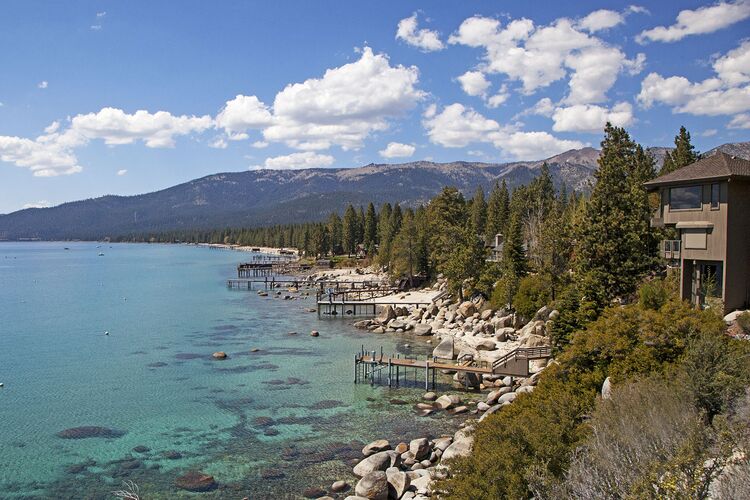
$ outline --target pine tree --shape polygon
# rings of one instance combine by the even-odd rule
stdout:
[[[675,149],[666,153],[663,165],[658,175],[663,175],[695,162],[699,159],[699,155],[691,143],[691,138],[685,127],[681,126],[678,134],[674,138]]]
[[[504,232],[507,224],[509,213],[509,194],[506,182],[504,179],[499,187],[496,181],[490,194],[487,210],[486,235],[486,241],[493,242],[496,234]]]
[[[484,197],[484,192],[481,186],[478,186],[471,202],[471,217],[470,222],[472,231],[481,237],[485,236],[487,213],[487,204]]]
[[[497,307],[512,306],[513,302],[513,298],[517,292],[520,281],[528,273],[528,266],[525,252],[523,246],[523,239],[521,223],[521,215],[518,211],[513,214],[504,238],[503,251],[501,266],[502,277],[496,285],[492,295],[493,302]]]
[[[365,218],[364,208],[360,205],[357,215],[357,227],[356,242],[357,244],[364,243]]]
[[[390,252],[393,234],[391,227],[393,209],[389,203],[386,203],[382,205],[378,215],[378,246],[377,261],[382,266],[388,266],[390,259]]]
[[[572,250],[571,229],[572,210],[568,209],[566,192],[562,190],[544,223],[539,244],[540,262],[538,270],[545,282],[549,286],[551,299],[555,301],[558,292],[567,278]]]
[[[377,241],[377,232],[378,224],[377,217],[373,203],[370,202],[367,207],[367,211],[365,215],[364,226],[364,242],[366,250],[370,255],[374,254],[375,248]]]
[[[653,263],[655,255],[651,252],[645,253],[642,239],[649,237],[649,211],[643,209],[642,200],[646,199],[642,181],[649,176],[647,161],[623,128],[615,127],[608,123],[605,128],[605,137],[601,144],[602,150],[599,160],[599,167],[595,174],[596,182],[590,199],[585,208],[585,215],[576,227],[576,266],[579,290],[581,295],[581,313],[585,321],[593,319],[613,298],[624,298],[634,292],[637,283]]]
[[[358,227],[358,217],[356,211],[352,205],[350,204],[346,209],[343,220],[343,233],[342,237],[343,243],[343,249],[347,254],[349,256],[356,251]]]
[[[418,233],[415,221],[414,213],[411,209],[407,209],[403,215],[399,232],[395,236],[392,246],[391,265],[389,268],[391,275],[395,277],[407,276],[413,287],[413,277],[417,271],[418,263]]]
[[[328,219],[327,225],[330,241],[330,248],[333,255],[337,255],[343,253],[343,225],[340,216],[335,213],[331,213]]]

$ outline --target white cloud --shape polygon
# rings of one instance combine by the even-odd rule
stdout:
[[[100,11],[102,12],[97,12],[96,15],[97,18],[102,18],[106,16],[107,12],[105,11]]]
[[[704,131],[701,134],[702,137],[712,137],[716,135],[717,135],[718,131],[717,129],[708,129]]]
[[[496,108],[503,104],[507,101],[510,96],[507,90],[507,86],[503,85],[498,93],[490,97],[486,101],[486,103],[489,108]]]
[[[153,113],[143,110],[139,110],[132,114],[125,113],[122,109],[106,107],[97,112],[83,115],[77,115],[71,119],[70,129],[80,134],[87,139],[103,139],[106,145],[114,145],[131,144],[139,140],[143,141],[148,148],[174,147],[174,136],[186,135],[201,132],[213,126],[213,120],[207,115],[199,117],[182,115],[176,116],[164,111]]]
[[[21,209],[40,208],[46,208],[51,206],[50,202],[46,200],[40,200],[38,201],[24,204]]]
[[[606,123],[609,122],[613,125],[623,127],[627,126],[633,123],[632,104],[625,102],[613,105],[612,109],[596,105],[575,105],[567,107],[560,107],[556,108],[552,116],[554,122],[553,126],[553,130],[557,132],[602,132]]]
[[[82,168],[78,163],[77,159],[72,150],[74,144],[70,144],[65,140],[60,138],[59,133],[45,136],[41,136],[34,140],[11,136],[0,136],[0,161],[12,163],[20,167],[27,168],[32,171],[33,175],[39,177],[48,177],[60,175],[68,175],[81,172]]]
[[[683,10],[679,12],[675,24],[668,27],[660,26],[641,32],[635,39],[640,43],[645,43],[649,41],[662,42],[673,42],[678,41],[687,36],[711,33],[724,28],[750,17],[750,0],[740,0],[735,2],[720,2],[710,6],[704,6],[694,10]]]
[[[446,147],[464,147],[472,143],[481,142],[486,142],[489,133],[498,131],[501,127],[495,120],[489,119],[474,110],[459,103],[455,103],[445,107],[443,111],[425,119],[423,123],[431,142]]]
[[[246,131],[250,129],[261,129],[272,124],[273,118],[271,112],[268,107],[264,104],[255,96],[237,95],[234,99],[227,101],[225,105],[216,117],[216,126],[224,129],[227,133],[230,139],[235,140],[247,139]]]
[[[566,98],[567,104],[589,104],[607,101],[606,95],[622,71],[641,71],[646,56],[639,56],[631,62],[619,48],[607,44],[591,32],[612,25],[616,16],[619,22],[626,15],[610,11],[597,11],[577,22],[563,17],[545,26],[535,26],[533,21],[524,18],[513,20],[503,27],[499,20],[477,16],[465,19],[456,32],[449,37],[449,43],[465,45],[484,49],[483,63],[477,69],[484,74],[505,74],[508,80],[522,82],[522,94],[528,95],[569,76],[570,93]]]
[[[304,150],[326,149],[336,144],[344,149],[359,149],[370,133],[388,129],[388,119],[401,116],[416,105],[426,95],[415,87],[418,81],[418,71],[417,67],[391,66],[386,55],[373,53],[371,48],[365,47],[359,60],[336,68],[327,70],[322,78],[312,78],[303,82],[289,85],[276,95],[273,106],[273,124],[263,130],[264,140],[272,142],[283,142],[291,147]]]
[[[464,147],[472,143],[489,143],[510,156],[516,158],[531,159],[539,159],[551,156],[567,150],[585,147],[584,142],[569,140],[561,140],[546,132],[538,131],[518,131],[515,126],[502,126],[494,120],[485,117],[471,108],[467,108],[458,102],[444,108],[442,112],[426,117],[423,122],[431,142],[447,147]]]
[[[625,22],[625,16],[618,12],[606,9],[602,9],[592,12],[577,22],[579,28],[590,32],[594,32],[611,28]]]
[[[256,141],[251,144],[252,148],[261,149],[268,147],[269,143],[264,141]]]
[[[118,170],[116,175],[119,176],[123,176],[127,174],[128,170],[126,169],[122,169]]]
[[[716,72],[718,77],[728,85],[734,86],[750,82],[750,40],[744,40],[738,47],[728,52],[714,61],[713,67]]]
[[[93,31],[98,31],[102,30],[102,25],[91,25],[90,28]]]
[[[69,120],[67,128],[61,131],[60,122],[54,122],[45,129],[45,134],[33,139],[10,136],[0,136],[0,161],[11,163],[31,170],[34,176],[45,177],[74,174],[82,171],[75,154],[75,149],[85,145],[92,139],[102,139],[108,145],[130,144],[139,140],[143,141],[147,147],[172,147],[176,136],[203,131],[212,126],[213,120],[208,116],[199,117],[189,116],[175,116],[163,111],[152,113],[141,110],[130,115],[116,108],[104,108],[98,112],[75,116]]]
[[[750,129],[750,114],[746,113],[742,113],[734,116],[728,125],[728,128],[733,129]]]
[[[216,149],[225,149],[229,146],[227,142],[223,137],[219,136],[220,137],[216,137],[210,142],[208,143],[209,147]]]
[[[411,157],[416,150],[415,146],[411,145],[394,142],[390,142],[385,149],[379,151],[380,156],[387,158],[398,158]]]
[[[38,83],[37,87],[41,89],[45,89],[48,88],[48,82],[46,81],[40,81],[42,82]]]
[[[542,116],[551,117],[555,110],[555,106],[550,98],[546,97],[541,99],[533,106],[523,111],[519,116],[528,115],[538,115]]]
[[[325,167],[330,166],[335,160],[333,156],[319,154],[310,151],[294,153],[288,155],[265,158],[264,167],[270,169],[303,169]]]
[[[53,121],[50,125],[45,128],[44,131],[47,134],[52,134],[58,131],[60,126],[60,122],[58,121]]]
[[[483,73],[479,71],[468,71],[457,78],[464,92],[470,96],[484,96],[491,84],[485,77]]]
[[[418,29],[417,13],[414,13],[413,15],[400,21],[397,28],[396,39],[404,40],[409,45],[416,47],[425,52],[429,52],[441,50],[445,47],[439,36],[439,34],[435,31],[427,29]]]
[[[657,73],[651,73],[641,82],[641,90],[637,97],[638,102],[647,109],[656,104],[664,104],[671,107],[673,113],[683,113],[712,116],[721,115],[732,115],[750,110],[750,42],[744,41],[740,46],[715,59],[713,66],[716,76],[699,82],[693,82],[682,76],[664,77]]]

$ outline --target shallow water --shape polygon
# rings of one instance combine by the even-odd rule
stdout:
[[[360,456],[362,443],[383,437],[395,440],[445,433],[457,425],[449,416],[418,418],[412,406],[424,392],[417,387],[394,389],[353,384],[353,355],[360,347],[425,356],[432,348],[422,339],[406,336],[377,335],[356,330],[344,319],[321,320],[304,309],[314,306],[314,297],[284,300],[226,288],[225,283],[246,254],[188,246],[37,242],[33,243],[0,243],[0,381],[6,386],[0,390],[0,498],[111,498],[125,479],[138,483],[142,498],[196,498],[174,487],[175,477],[193,468],[212,474],[221,487],[198,496],[205,498],[295,498],[308,486],[328,487],[334,479],[350,478],[351,460]],[[57,432],[81,426],[98,426],[121,432],[122,436],[62,439]],[[229,360],[212,361],[211,352],[227,351]],[[321,331],[318,339],[308,336],[312,329]],[[410,404],[391,404],[393,398]],[[132,451],[142,445],[149,451]]]

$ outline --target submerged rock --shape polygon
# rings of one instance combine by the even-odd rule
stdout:
[[[176,478],[175,481],[175,486],[180,489],[195,492],[205,492],[210,491],[216,488],[217,484],[213,476],[204,473],[199,471],[190,471],[185,474]]]
[[[225,352],[221,351],[211,354],[213,358],[218,360],[222,360],[227,358],[227,354]]]
[[[82,426],[80,427],[70,428],[57,433],[57,436],[63,439],[73,439],[96,438],[118,438],[124,435],[126,432],[124,431],[97,426]]]

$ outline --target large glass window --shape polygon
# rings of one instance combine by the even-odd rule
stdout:
[[[711,209],[719,209],[720,203],[720,184],[716,183],[711,185]]]
[[[670,210],[689,209],[700,209],[702,205],[702,186],[689,186],[685,187],[674,187],[669,189],[670,205]]]

